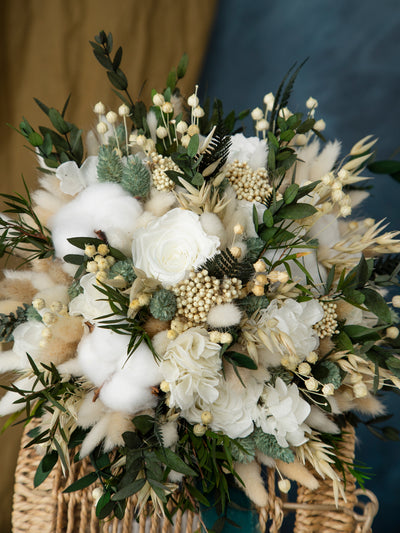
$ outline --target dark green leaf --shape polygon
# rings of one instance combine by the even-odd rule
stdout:
[[[119,67],[121,62],[123,51],[121,46],[120,46],[115,54],[112,64],[112,66],[113,70],[117,70]]]
[[[299,190],[299,185],[293,183],[286,189],[283,195],[283,197],[285,204],[291,204],[295,199]]]
[[[179,62],[177,69],[177,75],[178,79],[179,79],[183,78],[186,72],[188,64],[189,59],[188,54],[184,53]]]
[[[167,86],[171,91],[172,93],[175,89],[177,80],[177,75],[175,70],[171,70],[168,75],[167,80]]]
[[[196,134],[192,136],[188,145],[187,150],[188,155],[192,158],[196,155],[199,147],[199,138],[198,134]]]
[[[31,145],[35,147],[41,146],[43,143],[43,139],[41,135],[36,132],[31,132],[28,137],[28,140]]]
[[[58,453],[54,450],[53,450],[42,458],[36,471],[34,478],[34,488],[38,487],[48,476],[51,472],[53,468],[56,464],[58,459]]]
[[[136,416],[133,420],[133,423],[135,427],[138,431],[144,435],[148,433],[149,431],[153,429],[154,425],[154,420],[151,416],[147,415],[138,415],[140,416]]]
[[[49,117],[53,125],[59,133],[64,134],[69,133],[70,129],[71,131],[71,126],[65,121],[61,115],[56,109],[52,108],[50,108],[48,114]]]
[[[247,368],[252,370],[256,370],[258,368],[256,364],[253,359],[252,359],[247,355],[234,351],[226,351],[223,356],[231,363],[241,367]]]
[[[400,161],[390,160],[383,160],[381,161],[377,161],[372,163],[368,165],[368,168],[371,172],[379,174],[386,174],[390,175],[395,173],[400,172]]]
[[[176,454],[169,448],[165,448],[161,449],[158,449],[154,452],[160,461],[173,470],[181,473],[187,476],[197,476],[197,472],[188,465]]]
[[[96,481],[98,477],[96,472],[91,472],[73,483],[66,488],[63,492],[65,493],[69,493],[84,489],[92,484]]]
[[[111,71],[107,71],[107,75],[112,85],[118,89],[123,91],[127,89],[128,84],[125,76],[122,72],[122,71],[118,69],[117,72]]]
[[[310,204],[302,203],[295,203],[297,204],[286,205],[282,207],[279,211],[279,218],[284,219],[290,219],[295,220],[305,218],[311,216],[317,212],[316,208]]]
[[[63,257],[64,261],[71,264],[80,265],[84,262],[84,258],[85,259],[83,255],[73,254],[69,254]]]
[[[268,209],[266,209],[263,214],[263,221],[265,225],[269,228],[272,228],[274,224],[274,221],[273,216],[270,210]]]
[[[145,484],[146,481],[143,477],[142,479],[138,479],[134,481],[125,487],[121,489],[114,494],[113,494],[111,500],[116,501],[122,500],[131,496],[140,490]]]
[[[301,124],[299,125],[296,131],[298,132],[296,133],[305,133],[312,129],[315,123],[315,119],[311,119],[311,118],[306,120]]]
[[[378,292],[373,290],[369,288],[365,288],[360,290],[365,297],[364,304],[368,309],[368,310],[375,314],[381,321],[387,324],[391,323],[391,313],[390,309],[382,296]]]

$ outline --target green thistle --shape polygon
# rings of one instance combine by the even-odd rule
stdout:
[[[166,289],[160,289],[154,293],[152,298],[150,302],[150,311],[153,317],[160,320],[165,321],[171,320],[175,315],[177,309],[176,296],[170,291]]]

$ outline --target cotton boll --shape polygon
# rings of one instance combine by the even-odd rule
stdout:
[[[0,359],[0,373],[4,373],[9,371],[20,370],[24,369],[25,365],[19,356],[12,350],[2,351]]]
[[[178,442],[179,438],[177,427],[177,421],[171,421],[161,425],[160,428],[162,435],[164,447],[169,448],[173,446]]]
[[[258,507],[265,507],[268,502],[268,495],[261,474],[261,466],[255,461],[247,464],[239,463],[235,463],[235,469],[238,475],[242,480],[244,484],[244,491],[250,500]],[[240,488],[243,488],[241,484]]]
[[[340,433],[340,429],[322,410],[317,407],[312,405],[311,407],[311,411],[305,422],[310,427],[319,431],[323,433],[327,433],[336,434]]]
[[[130,339],[128,335],[122,335],[105,328],[101,328],[95,327],[92,333],[86,333],[77,348],[78,358],[84,373],[95,386],[101,386],[113,373],[122,368],[127,358],[128,345]]]
[[[212,307],[207,316],[207,321],[210,327],[215,328],[220,328],[229,327],[240,323],[241,317],[241,312],[238,306],[232,303],[225,303],[227,304],[222,304]]]
[[[169,342],[170,344],[170,339],[168,338],[168,334],[166,330],[165,330],[156,334],[152,339],[152,343],[153,347],[158,355],[162,356],[166,353]]]
[[[83,253],[66,240],[71,237],[83,236],[94,237],[96,231],[101,230],[106,234],[112,246],[119,245],[122,252],[129,255],[131,242],[137,219],[142,212],[141,204],[119,185],[114,183],[99,183],[86,188],[60,210],[49,222],[50,227],[57,257],[63,257],[67,254]],[[120,242],[114,242],[116,234]],[[110,232],[112,238],[108,237]]]
[[[150,199],[146,202],[145,206],[145,210],[150,212],[155,216],[159,217],[163,215],[173,207],[174,207],[176,203],[176,199],[175,195],[171,192],[162,191],[152,188],[150,195]]]
[[[70,375],[74,377],[79,377],[83,375],[83,371],[79,361],[77,357],[74,358],[64,362],[57,367],[58,370],[61,375]]]
[[[319,487],[319,483],[317,479],[313,476],[309,470],[296,459],[295,461],[289,464],[279,460],[276,461],[276,465],[281,473],[288,478],[297,482],[304,486],[310,490],[315,490]]]
[[[104,415],[106,409],[103,403],[98,399],[95,401],[93,401],[94,395],[93,391],[87,394],[80,406],[78,413],[77,424],[81,427],[85,429],[91,427],[100,420]]]
[[[219,217],[214,213],[206,212],[200,215],[200,221],[203,228],[205,232],[209,235],[214,235],[218,237],[221,243],[221,247],[225,247],[226,243],[226,237],[227,237],[225,229]]]

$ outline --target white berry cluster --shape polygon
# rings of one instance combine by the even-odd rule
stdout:
[[[273,192],[273,187],[269,184],[267,170],[264,168],[260,168],[255,170],[250,167],[247,162],[240,162],[237,160],[228,165],[225,174],[235,191],[238,199],[240,200],[244,199],[250,202],[256,201],[261,202]]]

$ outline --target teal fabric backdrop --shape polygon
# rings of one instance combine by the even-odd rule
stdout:
[[[304,104],[309,95],[319,100],[318,117],[327,122],[326,137],[342,139],[344,156],[356,141],[367,134],[373,134],[380,138],[377,159],[388,159],[400,145],[400,0],[382,0],[378,2],[370,0],[250,0],[221,0],[201,80],[201,92],[224,100],[226,110],[252,108],[261,104],[263,95],[270,91],[274,92],[286,72],[294,61],[302,62],[305,58],[310,57],[298,78],[289,108],[294,111],[304,110]],[[358,460],[372,466],[373,478],[367,485],[379,497],[381,510],[374,524],[374,532],[396,533],[400,532],[400,442],[382,442],[360,427],[359,436]],[[391,220],[391,229],[400,229],[400,184],[385,176],[375,178],[374,188],[369,199],[363,205],[361,216],[370,216],[379,219],[387,217]],[[396,413],[391,424],[400,428],[400,397],[388,394],[385,399],[389,411]]]

